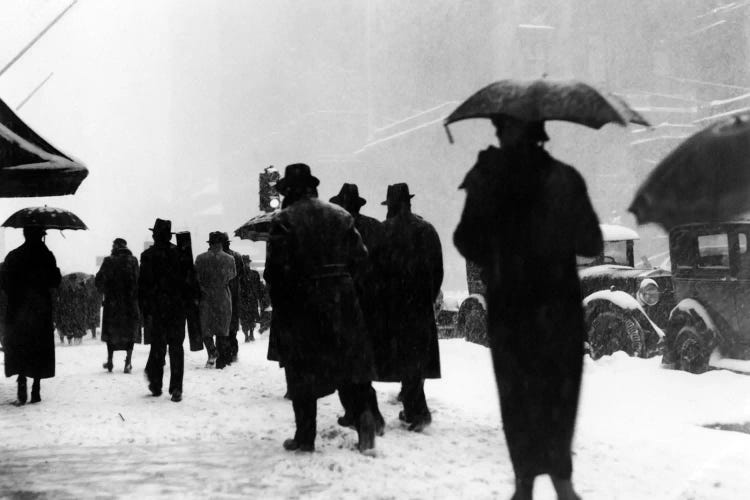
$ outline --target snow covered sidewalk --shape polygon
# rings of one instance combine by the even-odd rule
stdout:
[[[256,343],[240,345],[240,362],[224,370],[205,370],[205,352],[187,352],[183,402],[174,404],[166,397],[150,398],[142,374],[148,346],[136,346],[133,375],[122,374],[123,352],[115,355],[115,370],[111,374],[100,368],[107,351],[100,341],[88,339],[80,346],[57,346],[57,377],[42,382],[42,403],[18,408],[8,404],[15,396],[15,380],[6,378],[0,385],[0,497],[61,498],[509,498],[513,488],[513,476],[500,426],[498,404],[488,350],[459,340],[441,340],[443,380],[426,382],[427,401],[433,411],[433,424],[422,434],[409,433],[399,425],[396,384],[375,384],[387,424],[386,435],[378,440],[375,458],[356,453],[356,433],[335,424],[341,409],[336,395],[319,401],[317,452],[311,455],[285,452],[280,443],[294,432],[291,404],[282,398],[285,389],[283,372],[265,359],[267,344],[265,337]],[[750,489],[750,435],[704,428],[701,424],[750,422],[750,377],[722,371],[697,376],[659,369],[658,360],[637,360],[618,355],[595,362],[587,360],[574,459],[576,487],[585,498],[742,498]],[[537,498],[555,498],[548,480],[537,481]]]

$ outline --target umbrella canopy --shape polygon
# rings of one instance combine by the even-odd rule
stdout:
[[[6,227],[20,228],[27,227],[41,227],[45,229],[57,229],[61,230],[66,229],[76,230],[80,229],[84,230],[88,229],[78,216],[69,211],[62,209],[44,206],[45,207],[30,207],[19,210],[9,217],[1,226]]]
[[[254,241],[267,241],[270,228],[271,222],[276,212],[271,213],[266,213],[258,215],[250,219],[234,232],[234,235],[242,239],[248,239]]]
[[[22,197],[53,196],[73,194],[88,174],[86,167],[68,157],[48,143],[22,121],[4,102],[0,99],[0,197]]]
[[[688,138],[658,164],[637,191],[629,209],[636,217],[640,225],[649,222],[659,223],[667,230],[679,224],[695,222],[710,222],[730,219],[750,209],[750,112],[736,114],[712,124]]]
[[[578,81],[560,81],[541,79],[528,81],[508,79],[495,82],[478,91],[464,102],[444,120],[445,127],[451,123],[470,118],[488,118],[498,114],[505,114],[521,120],[530,121],[560,120],[573,122],[597,129],[608,123],[615,123],[623,126],[632,123],[649,126],[647,121],[621,98],[612,94],[603,93],[588,84]]]

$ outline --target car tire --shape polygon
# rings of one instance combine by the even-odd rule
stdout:
[[[630,356],[642,356],[644,345],[644,332],[638,323],[625,312],[607,310],[595,315],[590,322],[588,329],[588,337],[590,356],[595,360],[618,351],[624,351]]]
[[[696,329],[693,325],[686,325],[681,328],[676,338],[675,344],[676,362],[678,368],[686,372],[697,374],[703,373],[708,370],[708,347],[702,335]]]

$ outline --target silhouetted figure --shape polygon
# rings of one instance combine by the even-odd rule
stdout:
[[[230,289],[230,282],[236,275],[235,263],[233,257],[223,251],[224,238],[222,232],[211,232],[208,240],[209,250],[197,256],[195,263],[196,276],[201,292],[199,305],[201,328],[209,358],[206,367],[212,367],[215,361],[216,368],[221,369],[231,364],[231,345],[229,336],[232,313],[232,305]],[[212,343],[214,335],[216,339],[216,346]]]
[[[140,340],[140,316],[138,304],[138,289],[139,267],[137,259],[127,247],[127,241],[121,238],[116,238],[113,242],[110,256],[105,257],[95,279],[96,288],[104,295],[103,316],[101,340],[107,343],[107,360],[102,366],[110,372],[113,368],[113,351],[126,350],[126,355],[123,373],[132,373],[132,354],[134,343]]]
[[[242,282],[244,279],[244,268],[241,254],[230,249],[230,241],[228,233],[221,233],[223,240],[223,251],[234,258],[236,276],[230,280],[229,287],[231,298],[231,307],[232,305],[231,317],[228,332],[229,350],[230,354],[229,363],[237,361],[238,353],[238,343],[237,336],[239,328],[240,301]]]
[[[338,194],[328,200],[347,210],[354,219],[354,226],[360,234],[368,252],[368,256],[363,261],[354,277],[359,303],[373,349],[378,352],[377,344],[383,340],[386,310],[383,306],[383,278],[380,266],[381,252],[384,241],[384,232],[382,222],[360,213],[361,207],[366,204],[366,200],[359,196],[358,186],[354,184],[344,183]],[[339,397],[346,413],[337,420],[341,426],[354,426],[354,414],[352,408],[352,386],[339,387]],[[369,404],[376,422],[376,433],[382,436],[385,426],[385,421],[379,409],[375,390],[370,383],[368,389]],[[377,356],[376,359],[376,372],[378,372]]]
[[[54,337],[52,289],[60,286],[61,276],[54,256],[43,241],[46,231],[39,227],[24,227],[23,232],[25,241],[22,245],[8,253],[3,264],[1,282],[8,299],[6,318],[6,332],[3,344],[5,356],[5,377],[17,375],[17,400],[13,403],[18,406],[23,405],[27,402],[27,377],[33,378],[30,403],[37,403],[41,401],[40,392],[40,379],[51,378],[55,376],[55,344]]]
[[[368,406],[368,387],[374,376],[371,348],[358,303],[352,275],[367,254],[352,217],[344,209],[317,199],[318,179],[312,176],[308,165],[294,164],[286,167],[285,175],[275,186],[284,197],[283,210],[276,215],[271,225],[265,273],[273,304],[269,359],[277,358],[285,369],[289,396],[293,403],[296,426],[295,437],[284,442],[284,448],[288,450],[313,451],[316,434],[317,399],[332,393],[339,387],[352,384],[355,423],[359,436],[359,450],[364,451],[373,448],[375,443],[375,420]]]
[[[575,255],[597,256],[603,247],[597,217],[590,202],[584,180],[575,169],[552,158],[541,145],[547,139],[542,122],[527,122],[499,116],[493,119],[502,148],[491,147],[483,151],[461,186],[467,193],[465,208],[454,236],[456,247],[467,259],[481,266],[487,283],[488,333],[501,405],[502,421],[516,477],[515,499],[531,499],[535,476],[549,473],[560,499],[577,499],[571,483],[572,467],[571,446],[577,410],[582,368],[584,325],[581,294]]]
[[[376,357],[383,368],[379,374],[379,381],[402,381],[401,393],[404,410],[399,414],[399,418],[408,424],[408,430],[420,431],[432,421],[424,391],[424,379],[441,377],[438,337],[433,305],[439,293],[443,278],[443,264],[441,244],[437,233],[432,225],[411,211],[411,195],[407,183],[388,185],[386,201],[381,204],[388,206],[387,218],[384,224],[383,270],[385,282],[385,299],[387,303],[387,321],[385,341],[376,343]]]
[[[242,261],[244,269],[244,273],[240,287],[240,300],[239,309],[240,325],[245,337],[245,342],[255,341],[254,330],[256,325],[260,320],[260,309],[264,291],[262,286],[259,272],[250,267],[251,260],[248,255],[242,255]]]
[[[185,337],[186,315],[186,303],[193,299],[193,292],[188,282],[188,270],[182,263],[177,247],[170,242],[172,235],[170,221],[157,218],[151,230],[154,244],[141,254],[139,289],[139,303],[144,319],[144,338],[146,343],[152,343],[145,371],[152,395],[157,397],[162,394],[163,371],[168,348],[170,363],[169,392],[175,402],[181,401],[183,392],[184,354],[183,344]]]
[[[74,272],[62,276],[60,285],[53,295],[55,303],[53,316],[55,325],[62,343],[65,338],[70,345],[73,341],[80,344],[86,332],[89,321],[91,293],[87,288],[87,282],[92,276],[86,273]]]

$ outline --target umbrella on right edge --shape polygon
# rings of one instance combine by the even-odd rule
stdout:
[[[271,222],[276,212],[264,213],[251,218],[235,231],[234,235],[242,239],[248,239],[252,241],[267,241],[270,229]]]
[[[660,224],[668,231],[674,226],[686,223],[719,221],[733,218],[750,209],[750,112],[736,114],[714,123],[687,139],[658,164],[638,190],[628,210],[634,214],[639,224],[654,222]]]

